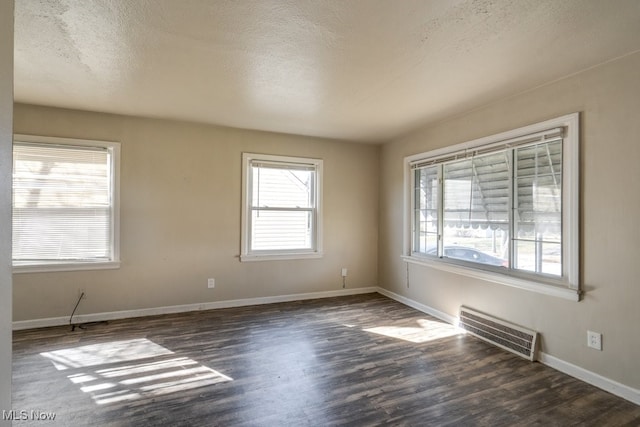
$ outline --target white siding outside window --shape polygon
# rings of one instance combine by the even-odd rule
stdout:
[[[321,236],[321,194],[322,160],[316,159],[263,155],[243,153],[243,172],[244,182],[243,189],[242,246],[241,260],[293,259],[298,258],[318,257],[322,255]]]

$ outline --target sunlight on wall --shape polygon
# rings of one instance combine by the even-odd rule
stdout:
[[[42,353],[41,356],[49,359],[58,370],[69,370],[73,371],[67,376],[74,384],[78,384],[82,392],[89,393],[97,404],[106,404],[137,399],[145,397],[176,392],[234,380],[187,357],[176,357],[175,353],[147,339],[134,339],[89,345]]]

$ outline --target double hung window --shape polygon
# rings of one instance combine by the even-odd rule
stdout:
[[[316,257],[321,255],[321,194],[322,160],[316,159],[250,154],[246,152],[243,156],[244,194],[242,253],[242,260],[256,260]]]
[[[13,264],[16,271],[39,271],[108,268],[118,267],[118,199],[117,176],[119,156],[119,144],[111,142],[77,140],[16,135],[13,150]]]
[[[425,261],[429,264],[465,273],[476,270],[480,277],[528,288],[547,285],[563,287],[578,291],[578,145],[577,132],[578,115],[574,114],[528,127],[432,152],[409,157],[406,161],[408,188],[406,259],[410,261]],[[567,292],[571,299],[578,292]]]

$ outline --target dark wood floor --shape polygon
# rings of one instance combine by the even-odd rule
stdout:
[[[380,425],[453,426],[551,425],[640,426],[640,407],[537,363],[532,363],[469,336],[460,335],[448,325],[380,295],[364,295],[123,320],[91,325],[73,332],[67,327],[14,332],[13,408],[17,417],[33,418],[31,411],[55,413],[55,421],[20,420],[13,425],[118,426],[162,425],[167,426],[271,426]]]

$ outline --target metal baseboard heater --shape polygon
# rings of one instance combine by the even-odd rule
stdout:
[[[460,310],[460,327],[475,336],[508,351],[532,361],[536,359],[537,343],[538,334],[537,332],[496,318],[461,305]]]

